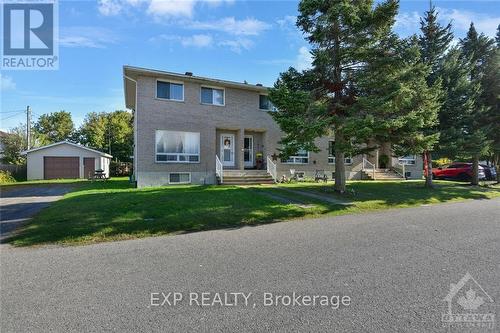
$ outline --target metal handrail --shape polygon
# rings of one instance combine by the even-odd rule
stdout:
[[[266,162],[267,171],[272,177],[275,182],[277,182],[277,169],[276,165],[268,155],[267,157],[267,164]]]
[[[376,169],[375,164],[372,163],[365,158],[363,158],[362,169],[362,170],[366,170],[366,164],[368,164],[371,168],[372,170],[373,180],[375,180]]]
[[[402,177],[402,178],[406,180],[405,164],[399,163],[397,164],[402,167],[400,169],[396,167],[393,167],[393,170]],[[398,171],[401,170],[401,173]]]
[[[220,160],[217,154],[216,157],[216,174],[219,178],[221,185],[223,182],[223,165]]]

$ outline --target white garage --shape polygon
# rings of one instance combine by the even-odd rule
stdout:
[[[103,170],[106,177],[109,177],[109,167],[112,156],[108,154],[74,143],[66,141],[60,142],[41,147],[35,148],[24,152],[27,156],[27,180],[45,179],[78,178],[88,178],[94,175],[96,170]]]

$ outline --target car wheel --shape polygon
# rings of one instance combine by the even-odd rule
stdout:
[[[471,180],[470,179],[471,177],[467,174],[466,173],[462,173],[458,175],[458,180],[465,181]]]

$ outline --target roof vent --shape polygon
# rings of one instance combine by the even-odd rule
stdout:
[[[185,72],[185,75],[188,76],[193,76],[193,73],[191,72]]]
[[[262,87],[263,85],[259,83],[257,83],[256,86]]]

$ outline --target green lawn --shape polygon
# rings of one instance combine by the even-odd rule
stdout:
[[[472,187],[450,182],[437,182],[436,188],[432,190],[423,189],[422,182],[349,182],[349,194],[338,198],[352,202],[351,206],[337,205],[303,195],[298,195],[282,190],[284,188],[317,193],[327,196],[338,196],[333,193],[331,184],[302,183],[272,186],[259,186],[255,189],[232,186],[179,186],[138,189],[132,188],[127,179],[119,178],[104,182],[74,182],[72,192],[39,213],[20,233],[9,240],[14,246],[26,246],[53,243],[75,245],[114,240],[136,238],[157,235],[216,229],[225,229],[315,216],[360,213],[376,209],[384,209],[394,207],[406,207],[467,199],[485,199],[500,196],[500,188]],[[302,202],[308,204],[306,208],[295,204],[287,204],[277,200],[276,196]],[[267,192],[275,196],[262,195]]]

